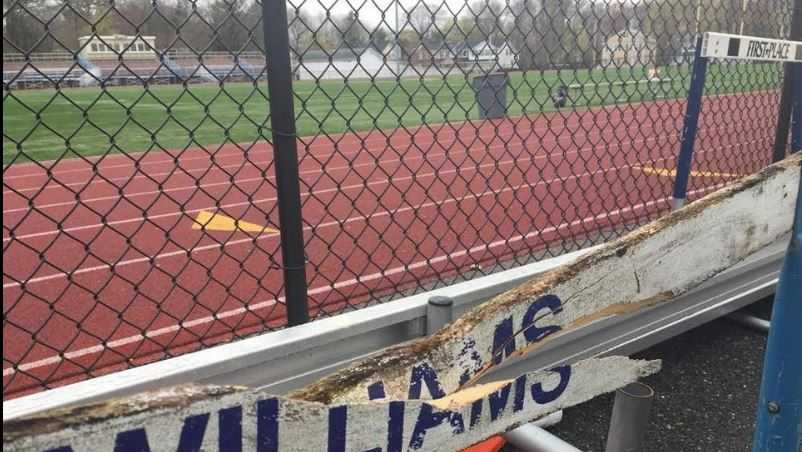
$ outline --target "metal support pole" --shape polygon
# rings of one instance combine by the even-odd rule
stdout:
[[[427,325],[426,334],[431,335],[444,326],[451,323],[453,316],[452,309],[453,305],[453,301],[450,297],[442,296],[433,296],[428,301],[426,320],[427,320]]]
[[[525,452],[581,452],[579,449],[547,431],[535,425],[530,423],[521,426],[504,434],[504,439],[518,449]]]
[[[746,327],[766,335],[770,331],[771,323],[770,321],[751,315],[740,312],[733,312],[727,316],[727,318]]]
[[[782,160],[785,156],[789,133],[789,127],[791,116],[793,92],[792,74],[793,70],[792,64],[786,63],[784,66],[784,75],[778,112],[778,124],[776,130],[772,157],[772,161],[775,162]],[[802,40],[802,0],[794,0],[791,22],[791,29],[788,39],[797,41]]]
[[[707,67],[707,58],[701,57],[702,43],[702,37],[698,35],[695,49],[692,73],[682,133],[680,150],[677,160],[674,184],[672,206],[674,210],[684,206],[692,162],[694,145],[697,132]]]
[[[606,446],[606,452],[639,452],[642,447],[643,438],[649,423],[649,415],[654,394],[652,388],[640,382],[636,382],[619,389],[616,393]]]
[[[793,83],[792,121],[791,128],[791,153],[802,151],[802,63],[796,63],[792,65]]]
[[[507,441],[525,452],[580,452],[575,447],[548,432],[542,428],[558,423],[562,418],[562,411],[557,411],[533,423],[523,425],[502,435]],[[428,299],[426,322],[426,334],[430,335],[451,322],[453,318],[453,299],[446,296],[434,296]]]
[[[292,326],[308,322],[309,318],[302,223],[294,106],[286,4],[286,0],[263,0],[262,5],[262,14],[266,57],[267,73],[278,202],[285,295],[288,325]]]
[[[802,327],[802,245],[802,181],[797,194],[795,217],[791,239],[780,276],[774,300],[771,325],[767,342],[760,394],[757,409],[757,423],[753,441],[753,452],[798,452],[802,433]]]

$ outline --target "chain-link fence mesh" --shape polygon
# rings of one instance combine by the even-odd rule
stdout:
[[[7,398],[168,357],[282,326],[287,322],[278,198],[270,113],[279,99],[268,96],[268,70],[292,71],[292,90],[274,86],[274,94],[294,102],[298,177],[287,182],[299,185],[309,314],[318,318],[504,269],[614,238],[668,211],[696,34],[707,30],[787,38],[792,8],[789,0],[649,0],[645,1],[449,0],[288,1],[289,67],[269,67],[274,56],[264,50],[279,0],[249,1],[3,0],[3,394]],[[717,61],[710,66],[690,190],[691,199],[770,162],[783,69],[778,64],[740,64]]]

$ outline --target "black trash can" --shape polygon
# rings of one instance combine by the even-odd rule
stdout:
[[[472,84],[478,106],[480,119],[490,119],[501,118],[506,115],[507,103],[506,97],[507,92],[508,78],[507,73],[499,72],[473,78]]]

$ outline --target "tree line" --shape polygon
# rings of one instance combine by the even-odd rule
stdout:
[[[695,33],[708,30],[776,37],[786,35],[792,0],[645,0],[637,2],[622,2],[611,0],[470,0],[460,9],[442,0],[422,0],[411,7],[404,2],[385,6],[380,24],[368,23],[357,9],[336,14],[323,8],[310,8],[307,1],[298,6],[288,2],[288,28],[295,57],[314,51],[334,52],[341,48],[359,49],[371,47],[381,51],[395,45],[402,56],[409,56],[423,48],[432,52],[448,46],[485,40],[495,45],[508,43],[517,53],[519,68],[592,67],[598,64],[601,52],[610,36],[625,29],[635,29],[644,33],[653,47],[655,64],[666,64],[690,44]],[[4,52],[77,51],[80,36],[92,34],[139,34],[156,36],[157,49],[240,52],[261,50],[263,46],[262,9],[259,0],[208,0],[204,1],[166,0],[148,2],[141,0],[3,0],[4,14],[3,18]],[[400,11],[398,25],[393,19],[396,5]]]

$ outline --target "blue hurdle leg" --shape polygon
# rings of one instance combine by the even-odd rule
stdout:
[[[757,409],[757,424],[753,442],[753,452],[799,452],[802,429],[802,183],[800,183],[796,203],[794,227],[775,296],[771,324],[765,356],[761,388]]]
[[[677,209],[683,206],[685,202],[692,162],[694,145],[697,132],[705,81],[707,65],[707,58],[701,57],[702,43],[702,37],[698,36],[696,44],[692,73],[681,139],[681,145],[676,165],[676,172],[673,191],[673,208]]]

